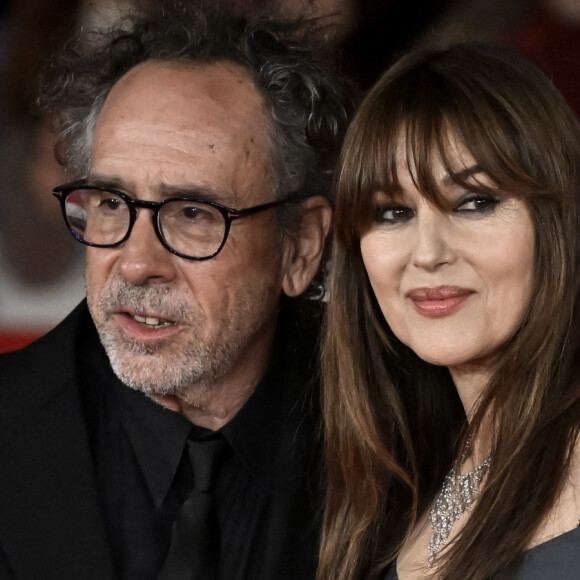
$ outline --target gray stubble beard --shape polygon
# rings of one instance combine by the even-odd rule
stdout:
[[[172,285],[152,285],[134,286],[118,276],[107,283],[95,306],[89,299],[89,305],[97,330],[114,372],[121,381],[131,388],[142,392],[151,398],[170,395],[187,398],[189,402],[202,404],[210,396],[214,383],[227,373],[256,328],[244,328],[240,325],[248,311],[248,304],[240,303],[232,311],[237,313],[234,320],[230,315],[221,321],[220,328],[211,343],[202,333],[207,319],[200,310],[192,309],[192,301]],[[152,345],[141,342],[125,335],[111,324],[111,313],[125,309],[141,312],[152,312],[171,320],[179,321],[187,335],[187,341],[170,339]]]

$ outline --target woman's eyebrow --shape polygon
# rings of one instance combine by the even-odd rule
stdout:
[[[443,181],[443,185],[450,186],[459,182],[462,182],[475,175],[483,171],[480,166],[476,164],[472,166],[450,174],[444,177]]]

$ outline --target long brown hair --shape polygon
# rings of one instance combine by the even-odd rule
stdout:
[[[463,44],[440,50],[423,50],[405,56],[384,74],[363,102],[347,134],[338,174],[334,239],[327,320],[323,351],[323,395],[327,480],[327,494],[318,579],[343,580],[377,577],[387,562],[393,559],[410,529],[432,500],[454,456],[462,451],[465,440],[479,429],[483,416],[491,414],[496,428],[492,448],[493,462],[478,501],[457,539],[439,555],[438,574],[445,578],[483,579],[514,565],[558,495],[567,472],[580,418],[580,322],[578,312],[580,275],[580,125],[563,98],[544,75],[523,58],[508,49],[482,44]],[[436,201],[439,193],[431,170],[436,155],[452,175],[450,133],[463,144],[498,189],[520,197],[528,206],[535,229],[534,285],[531,301],[518,332],[503,349],[474,417],[459,443],[458,399],[446,370],[423,362],[393,336],[380,311],[365,272],[360,251],[360,237],[369,223],[372,193],[391,190],[397,183],[397,149],[402,134],[405,138],[407,165],[421,192]],[[461,183],[470,191],[474,183]]]

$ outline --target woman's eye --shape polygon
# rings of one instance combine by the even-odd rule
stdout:
[[[459,204],[454,208],[454,212],[461,213],[483,213],[492,212],[500,201],[499,199],[491,195],[481,194],[474,194],[468,196],[461,200]]]
[[[391,225],[405,223],[414,217],[414,210],[404,206],[377,206],[374,212],[374,222],[378,224],[384,224]]]

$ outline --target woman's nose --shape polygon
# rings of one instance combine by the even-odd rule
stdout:
[[[448,214],[429,204],[417,212],[416,229],[413,251],[413,264],[419,268],[430,271],[436,270],[446,264],[452,263],[455,259],[456,255],[454,248],[451,226]]]

